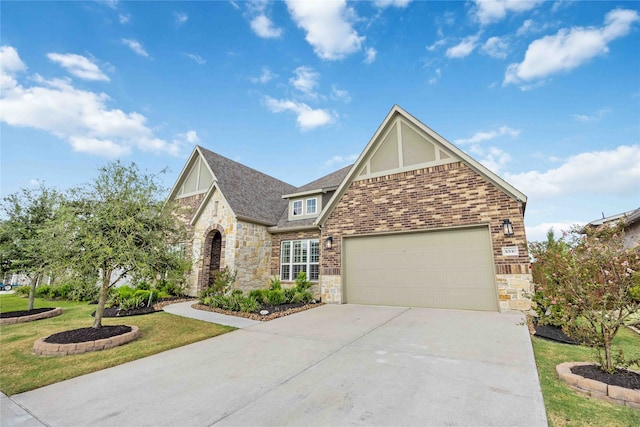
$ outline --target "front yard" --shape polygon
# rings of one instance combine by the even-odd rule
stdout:
[[[536,337],[532,337],[533,347],[544,399],[547,416],[550,426],[640,426],[640,409],[619,406],[584,396],[575,391],[556,377],[555,366],[561,363],[571,361],[594,361],[592,351],[589,347],[567,345],[553,342]],[[622,348],[627,359],[640,358],[640,336],[625,327],[614,340],[614,346]]]
[[[32,352],[34,342],[39,338],[63,331],[91,326],[93,319],[90,314],[97,306],[84,303],[36,299],[35,308],[50,307],[63,307],[62,315],[48,319],[18,324],[0,326],[0,361],[2,365],[0,372],[0,390],[7,395],[12,395],[117,365],[232,331],[234,328],[181,317],[162,312],[144,315],[119,318],[106,318],[102,321],[104,325],[116,325],[120,324],[135,325],[140,328],[141,336],[129,344],[107,350],[62,357],[47,357],[35,356]],[[0,296],[0,313],[27,309],[27,299],[8,294]]]

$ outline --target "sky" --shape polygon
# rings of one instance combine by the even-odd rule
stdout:
[[[395,103],[527,195],[526,222],[528,240],[542,240],[550,226],[556,231],[640,207],[640,2],[615,1],[459,1],[431,2],[400,0],[357,1],[225,1],[163,2],[95,1],[1,1],[0,14],[0,197],[43,183],[61,190],[90,182],[108,161],[135,162],[141,169],[159,175],[160,182],[170,190],[196,144],[299,187],[355,161]]]

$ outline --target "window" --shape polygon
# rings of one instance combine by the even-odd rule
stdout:
[[[280,278],[284,281],[294,281],[300,271],[307,273],[307,279],[311,281],[317,281],[319,277],[319,240],[294,240],[292,241],[286,241],[282,242],[281,251],[281,261]]]
[[[317,200],[316,198],[306,199],[306,214],[308,215],[312,214],[316,214],[317,208]]]
[[[293,202],[293,216],[299,216],[303,214],[303,207],[302,200],[298,200]]]

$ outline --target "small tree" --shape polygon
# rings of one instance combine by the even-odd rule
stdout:
[[[152,271],[158,276],[177,267],[184,268],[184,256],[173,248],[185,240],[184,225],[173,216],[173,204],[160,202],[160,188],[156,181],[156,176],[140,172],[135,164],[123,165],[119,162],[113,162],[99,169],[99,176],[89,185],[72,190],[70,201],[63,206],[61,218],[57,223],[58,258],[66,260],[69,267],[80,274],[92,273],[97,276],[100,290],[93,328],[100,328],[109,290],[126,277],[137,273],[147,277]]]
[[[583,232],[575,227],[567,238],[567,243],[562,238],[560,242],[567,250],[540,252],[534,256],[545,263],[544,272],[547,296],[562,306],[561,324],[573,336],[583,340],[596,348],[599,361],[603,370],[610,372],[615,371],[612,341],[620,329],[640,307],[640,300],[637,296],[640,285],[640,245],[630,249],[623,246],[623,223],[611,227],[587,228]]]
[[[0,231],[0,252],[3,263],[3,267],[11,271],[25,274],[29,278],[30,286],[28,310],[34,309],[35,289],[39,277],[46,273],[50,274],[53,267],[52,247],[50,243],[50,234],[51,226],[57,214],[63,195],[54,189],[48,188],[41,182],[36,189],[24,189],[8,196],[3,199],[2,208],[6,219],[2,221]]]

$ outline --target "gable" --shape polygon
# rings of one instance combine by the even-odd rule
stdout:
[[[519,204],[524,214],[528,197],[467,154],[441,136],[397,105],[394,105],[358,158],[356,162],[316,220],[316,224],[322,225],[339,202],[351,184],[356,181],[426,168],[438,167],[459,162],[466,166]]]
[[[430,167],[460,161],[458,157],[446,151],[444,147],[428,135],[418,129],[406,120],[398,116],[389,124],[376,143],[371,146],[369,154],[363,158],[356,179],[363,179]]]
[[[198,194],[202,194],[207,192],[214,181],[214,176],[211,171],[206,162],[202,157],[196,148],[192,154],[180,175],[170,194],[170,199],[186,197]]]

